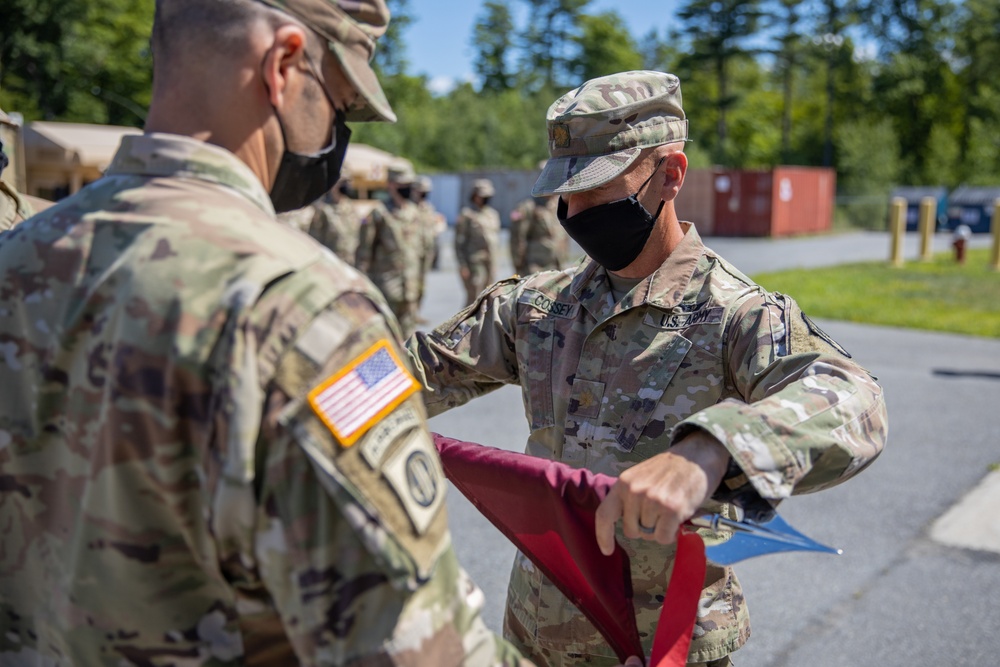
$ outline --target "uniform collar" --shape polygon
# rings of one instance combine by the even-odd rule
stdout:
[[[246,164],[235,155],[224,148],[185,136],[162,133],[150,133],[125,137],[105,175],[131,175],[147,177],[177,177],[201,180],[230,188],[249,200],[273,217],[274,209],[269,196],[257,177]]]
[[[584,264],[571,283],[570,292],[597,320],[602,321],[636,306],[647,304],[667,311],[682,301],[701,257],[706,248],[692,223],[680,222],[685,233],[683,239],[658,269],[640,283],[621,302],[615,303],[606,269],[591,259],[584,259]]]

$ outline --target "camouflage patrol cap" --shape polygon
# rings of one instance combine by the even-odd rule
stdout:
[[[356,122],[379,121],[396,122],[396,117],[370,64],[375,50],[376,40],[386,32],[391,15],[384,0],[258,0],[294,16],[326,40],[330,49],[337,57],[348,79],[366,104],[347,110],[346,120]]]
[[[414,171],[407,166],[399,165],[394,165],[387,168],[387,182],[399,185],[408,185],[413,183],[416,177]]]
[[[427,176],[419,176],[415,181],[414,185],[417,190],[418,191],[425,194],[430,193],[432,190],[433,186],[431,178]]]
[[[555,101],[549,108],[546,116],[550,157],[531,191],[533,196],[586,191],[607,183],[623,173],[635,160],[642,149],[687,139],[687,119],[683,111],[679,79],[672,74],[650,71],[631,71],[593,79]]]
[[[472,195],[478,195],[485,198],[495,196],[495,189],[493,183],[489,179],[481,178],[474,181],[472,185]]]

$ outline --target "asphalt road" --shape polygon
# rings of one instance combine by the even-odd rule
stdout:
[[[924,667],[1000,666],[1000,553],[966,550],[937,544],[928,537],[930,524],[989,474],[989,465],[1000,463],[1000,341],[834,322],[820,324],[881,380],[885,388],[890,416],[890,438],[885,452],[869,470],[837,488],[787,501],[780,509],[787,521],[816,539],[844,549],[844,555],[783,554],[754,559],[737,565],[751,609],[753,637],[733,658],[738,667]],[[887,258],[888,236],[877,232],[774,241],[710,238],[706,243],[746,272]],[[453,489],[448,502],[455,545],[462,563],[487,595],[483,618],[492,629],[499,630],[513,547]],[[430,421],[433,431],[520,451],[528,433],[519,388],[509,387]],[[445,319],[461,306],[461,291],[447,243],[440,270],[430,274],[423,316],[434,324]],[[940,250],[948,249],[951,238],[939,234],[934,245]],[[916,256],[916,238],[907,238],[907,257]],[[980,507],[981,518],[995,516],[997,507]],[[977,237],[975,245],[988,244],[988,239]]]

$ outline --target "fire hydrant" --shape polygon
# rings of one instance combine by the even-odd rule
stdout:
[[[953,233],[953,245],[956,263],[964,264],[966,259],[966,250],[967,244],[971,236],[971,230],[968,225],[962,224],[956,227]]]

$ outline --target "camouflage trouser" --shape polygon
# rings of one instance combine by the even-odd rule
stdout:
[[[594,667],[616,667],[619,663],[618,659],[601,656],[587,655],[576,653],[562,653],[536,646],[534,641],[525,628],[510,611],[509,606],[504,616],[503,629],[503,636],[520,651],[522,655],[530,660],[538,667],[569,667],[575,665],[588,665]],[[710,662],[687,663],[686,667],[733,667],[733,663],[728,655],[724,657]]]
[[[492,283],[493,279],[493,275],[492,268],[489,263],[483,262],[473,262],[468,265],[469,271],[468,279],[463,277],[463,284],[466,291],[466,305],[473,303],[478,295]]]

